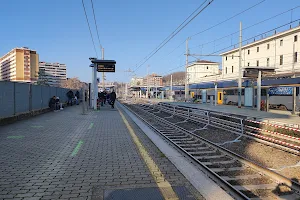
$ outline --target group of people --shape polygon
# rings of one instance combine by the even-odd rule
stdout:
[[[68,105],[72,105],[71,106],[73,105],[73,101],[75,101],[76,105],[79,105],[79,91],[76,91],[75,96],[72,90],[71,90],[67,92],[68,101]]]
[[[61,110],[62,108],[62,106],[61,106],[59,97],[53,96],[54,97],[50,98],[49,103],[49,107],[53,110]]]
[[[106,105],[106,102],[111,105],[112,108],[114,108],[114,104],[116,99],[116,94],[114,90],[110,93],[105,92],[107,91],[103,91],[99,93],[98,94],[98,101],[101,105],[102,107],[105,103]]]

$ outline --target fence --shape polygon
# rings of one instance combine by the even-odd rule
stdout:
[[[0,118],[6,118],[15,116],[21,114],[45,109],[49,107],[48,105],[50,98],[54,96],[58,96],[61,102],[66,102],[68,99],[66,95],[69,89],[63,88],[44,86],[38,85],[33,85],[25,83],[11,82],[6,81],[2,82],[0,80]]]

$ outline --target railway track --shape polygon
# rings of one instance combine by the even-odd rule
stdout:
[[[164,112],[169,114],[172,116],[177,116],[185,118],[190,121],[193,121],[197,123],[205,124],[205,126],[210,126],[229,131],[238,135],[252,139],[257,141],[280,149],[300,156],[300,138],[284,134],[279,133],[274,131],[269,131],[252,125],[256,123],[246,119],[246,117],[237,115],[232,115],[214,112],[193,108],[182,106],[176,106],[166,103],[162,103],[157,105],[153,105],[141,104],[141,106],[150,108],[155,109],[159,112]]]
[[[204,111],[189,110],[169,108],[165,109],[169,115],[162,116],[156,115],[163,110],[163,106],[153,107],[149,105],[132,105],[128,104],[124,105],[129,109],[146,123],[153,129],[196,162],[204,171],[236,199],[300,199],[299,193],[300,187],[298,183],[248,160],[235,153],[228,150],[223,147],[203,138],[191,131],[185,129],[179,126],[180,122],[171,122],[166,119],[176,116],[176,114],[188,120],[198,122],[199,116],[203,116],[200,121],[202,125],[200,129],[208,125],[219,126],[223,123],[222,128],[227,129],[233,132],[241,131],[239,126],[243,127],[243,125],[238,123],[240,118],[233,116],[231,121],[225,123],[223,116],[216,114],[211,115],[207,118],[207,113]]]

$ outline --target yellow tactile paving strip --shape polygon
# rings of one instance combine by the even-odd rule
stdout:
[[[177,195],[172,188],[169,182],[167,181],[157,165],[156,164],[140,141],[139,139],[132,128],[122,112],[118,110],[130,134],[142,157],[150,171],[154,180],[156,181],[156,183],[160,190],[163,196],[166,200],[179,200],[178,196]]]

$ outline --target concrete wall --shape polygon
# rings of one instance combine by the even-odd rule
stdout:
[[[33,85],[25,83],[12,82],[4,81],[0,81],[0,118],[5,118],[15,116],[21,114],[48,108],[48,104],[51,97],[56,96],[60,97],[60,102],[66,102],[67,98],[66,94],[70,89],[51,87],[47,86]],[[75,95],[76,91],[73,91]]]

